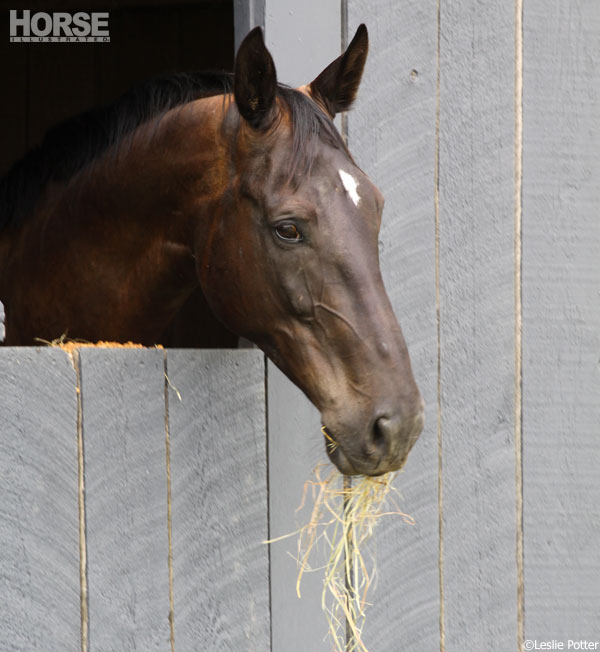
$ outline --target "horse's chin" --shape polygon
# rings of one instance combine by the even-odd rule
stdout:
[[[385,471],[366,469],[356,469],[340,446],[332,447],[328,445],[326,448],[330,461],[335,465],[342,474],[349,476],[366,475],[374,477],[383,475]]]
[[[338,469],[342,474],[350,476],[358,475],[358,473],[354,468],[341,448],[338,446],[332,450],[330,446],[327,446],[327,453],[331,461]]]

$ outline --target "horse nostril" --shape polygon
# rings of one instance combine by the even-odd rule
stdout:
[[[370,447],[369,447],[372,452],[383,456],[387,451],[391,440],[392,423],[388,417],[380,417],[375,421],[371,435]]]
[[[397,453],[405,449],[407,454],[418,438],[423,428],[423,412],[417,412],[414,416],[405,418],[382,416],[376,419],[367,444],[367,451],[370,456],[378,455],[382,457]]]

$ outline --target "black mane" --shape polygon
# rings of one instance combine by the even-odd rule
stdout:
[[[44,188],[50,181],[65,182],[112,146],[119,143],[142,124],[152,119],[158,119],[171,109],[198,99],[233,92],[233,74],[200,72],[196,73],[179,73],[151,79],[132,88],[111,104],[91,110],[67,120],[50,129],[41,143],[13,165],[6,175],[0,179],[0,230],[18,226],[32,214]],[[308,171],[314,157],[319,135],[336,148],[345,149],[345,145],[330,119],[305,95],[284,85],[278,85],[277,94],[289,108],[293,129],[293,149],[290,164],[291,173]]]

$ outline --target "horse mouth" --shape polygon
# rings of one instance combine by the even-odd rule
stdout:
[[[339,443],[333,436],[330,430],[324,425],[321,426],[321,431],[326,441],[326,447],[328,453],[332,453],[339,447]]]
[[[352,463],[339,442],[335,438],[331,432],[326,426],[322,425],[321,430],[325,440],[327,454],[332,463],[336,466],[341,473],[348,476],[361,475],[366,475],[374,477],[383,475],[385,471],[370,470],[366,471],[362,470],[357,470]]]

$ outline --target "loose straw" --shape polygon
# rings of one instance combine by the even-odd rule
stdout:
[[[354,479],[342,475],[329,465],[318,465],[313,473],[314,477],[305,482],[301,503],[297,511],[304,509],[308,496],[313,500],[309,521],[293,533],[271,540],[269,544],[298,534],[297,561],[299,566],[296,588],[299,598],[302,578],[305,572],[317,570],[310,563],[321,541],[329,551],[329,558],[324,567],[324,581],[321,602],[328,621],[328,632],[335,652],[368,652],[362,638],[368,591],[375,579],[375,559],[367,550],[366,544],[372,535],[377,519],[387,515],[399,515],[407,524],[414,524],[414,520],[398,508],[395,498],[399,497],[399,493],[392,485],[393,473],[377,477],[359,476]],[[392,509],[384,511],[386,502],[392,502]]]
[[[352,541],[350,534],[351,523],[347,516],[350,503],[348,496],[352,488],[352,480],[351,476],[344,476],[343,484],[345,493],[344,504],[344,526],[346,534],[346,544],[345,557],[346,561],[345,568],[345,582],[346,598],[349,610],[351,605],[349,597],[352,593],[354,584],[353,554]],[[351,649],[355,642],[351,626],[349,620],[346,620],[346,648]]]

